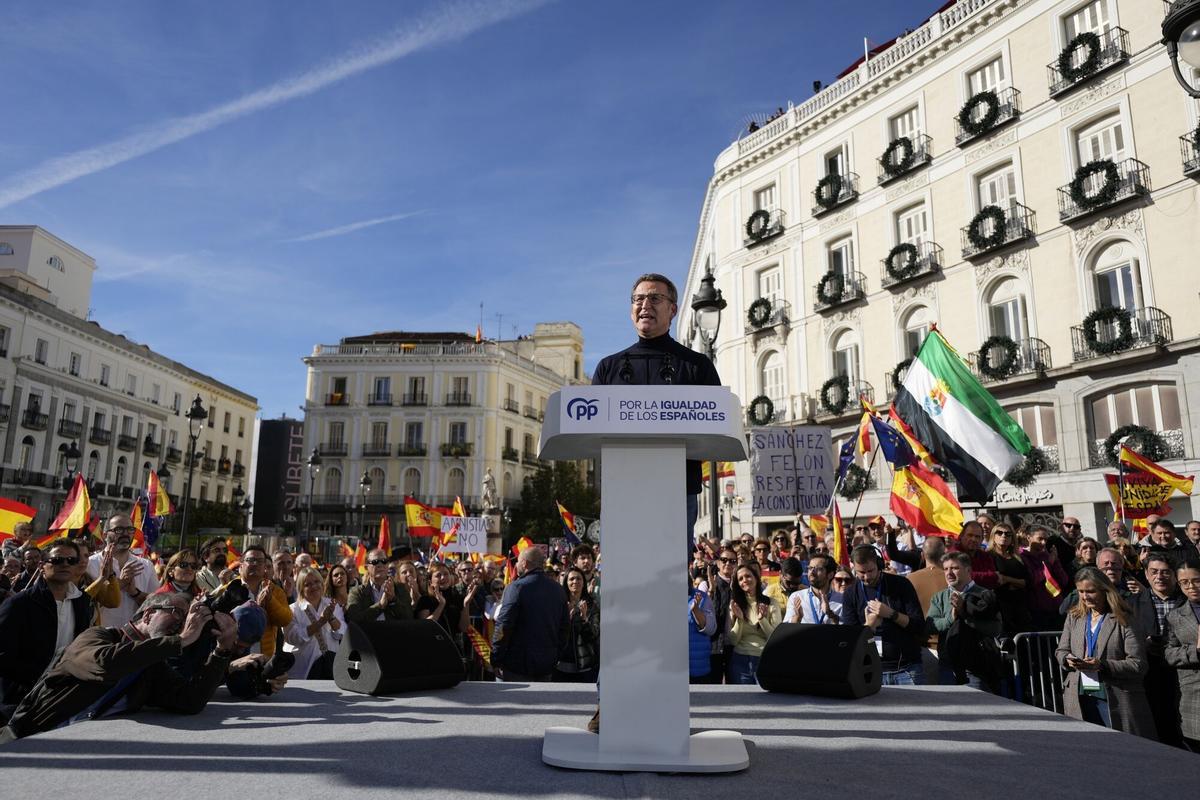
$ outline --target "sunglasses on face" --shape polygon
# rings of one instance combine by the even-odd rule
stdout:
[[[194,570],[198,568],[198,563],[194,562],[186,561],[182,561],[176,564],[176,569],[185,569]]]
[[[79,558],[71,556],[72,557],[62,556],[54,556],[46,559],[45,562],[55,566],[67,565],[72,566],[79,564]]]
[[[834,583],[843,584],[851,582],[851,578],[841,577],[835,577],[832,582]]]
[[[1065,523],[1065,522],[1061,525],[1066,528],[1072,528],[1077,529],[1082,526],[1078,523]]]
[[[724,564],[732,564],[736,563],[737,559],[735,558],[721,557],[717,559],[719,563]]]
[[[131,535],[137,530],[132,526],[123,526],[119,527],[115,527],[109,528],[107,532],[120,535]]]
[[[757,546],[753,549],[757,552],[765,552],[769,550],[769,548],[765,546]]]
[[[388,563],[386,559],[370,559],[366,562],[370,565],[375,566],[380,565],[384,565]]]

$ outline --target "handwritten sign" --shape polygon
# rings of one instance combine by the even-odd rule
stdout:
[[[448,535],[452,535],[451,540],[442,546],[442,550],[447,552],[468,553],[487,553],[487,520],[482,517],[463,517],[444,515],[441,522],[441,532],[444,538]]]
[[[750,458],[752,482],[752,516],[757,517],[827,513],[834,485],[835,462],[831,442],[831,435],[829,426],[798,425],[790,427],[772,427],[752,428],[750,434]]]

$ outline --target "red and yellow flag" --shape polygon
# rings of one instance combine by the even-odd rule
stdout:
[[[890,508],[918,532],[927,536],[958,536],[964,520],[960,505],[945,481],[919,463],[896,470],[890,500]]]
[[[227,537],[226,541],[227,549],[226,558],[227,566],[231,566],[241,561],[243,553],[234,546],[232,537]]]
[[[348,557],[354,557],[355,554],[354,549],[343,541],[339,541],[339,550],[340,554],[343,558]]]
[[[82,474],[77,474],[73,485],[58,515],[48,528],[50,532],[56,534],[68,530],[85,528],[88,524],[91,514],[91,505],[86,483]]]
[[[1056,598],[1061,595],[1062,589],[1056,581],[1048,564],[1043,564],[1044,576],[1044,586],[1051,597]]]
[[[1120,445],[1118,457],[1120,462],[1132,469],[1147,473],[1155,477],[1161,482],[1170,486],[1184,495],[1191,495],[1194,483],[1194,476],[1183,476],[1166,469],[1124,445]]]
[[[573,534],[577,534],[577,529],[574,515],[556,499],[555,502],[563,524],[567,531]]]
[[[913,432],[906,422],[900,416],[893,403],[889,408],[889,420],[891,424],[905,439],[916,456],[927,466],[933,466],[932,456],[924,446],[916,438]]]
[[[16,525],[23,522],[31,522],[37,512],[34,508],[18,501],[0,497],[0,542],[13,536],[13,531]]]
[[[147,489],[148,502],[147,507],[150,516],[159,517],[168,515],[174,512],[168,493],[162,489],[160,482],[156,473],[152,469],[149,473]]]
[[[717,462],[717,478],[731,477],[735,475],[734,462],[725,461]],[[701,465],[702,481],[706,483],[709,479],[711,470],[711,462],[703,461]]]
[[[490,644],[483,636],[472,624],[467,627],[466,635],[471,644],[472,648],[484,663],[490,663],[491,657],[491,648]]]
[[[409,535],[420,537],[440,537],[441,521],[442,514],[433,508],[423,504],[410,497],[405,497],[405,504],[406,519]]]
[[[144,520],[145,516],[140,501],[135,501],[129,515],[134,529],[133,539],[131,545],[131,550],[138,555],[146,554],[146,547],[144,529]]]
[[[366,564],[368,552],[366,547],[362,540],[358,540],[354,555],[356,569],[361,576],[366,573]]]
[[[379,538],[377,548],[382,550],[390,556],[392,548],[390,530],[390,522],[387,515],[381,515],[379,531]]]

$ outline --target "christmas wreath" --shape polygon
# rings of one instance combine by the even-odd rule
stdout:
[[[814,193],[816,201],[821,207],[827,210],[836,206],[843,189],[843,177],[836,173],[829,173],[818,182]]]
[[[993,90],[985,90],[977,93],[967,100],[960,110],[957,118],[961,129],[972,136],[979,136],[992,129],[999,119],[1001,111],[1001,104],[998,94]],[[974,117],[974,112],[978,106],[985,106],[984,113],[977,121]]]
[[[1199,124],[1192,134],[1192,143],[1195,147],[1200,148],[1200,126]]]
[[[1086,31],[1078,34],[1065,46],[1058,56],[1057,67],[1064,80],[1073,83],[1078,81],[1092,74],[1099,68],[1102,52],[1102,44],[1100,38],[1095,32]],[[1076,66],[1072,65],[1073,55],[1080,48],[1087,48],[1087,56]]]
[[[745,230],[747,237],[757,240],[761,239],[768,233],[770,222],[770,215],[768,211],[764,209],[760,209],[753,212],[749,217],[745,226]]]
[[[1120,441],[1126,437],[1131,437],[1125,444],[1151,461],[1160,462],[1168,459],[1170,455],[1168,444],[1157,432],[1143,426],[1130,424],[1120,427],[1107,437],[1103,444],[1103,452],[1108,463],[1114,466],[1118,466],[1118,454]]]
[[[886,258],[886,271],[895,281],[903,281],[913,276],[919,271],[918,258],[918,248],[912,243],[902,242],[891,249]]]
[[[895,177],[904,173],[911,169],[916,158],[916,151],[912,139],[906,136],[900,136],[890,142],[881,157],[881,164],[886,174],[891,177]],[[898,153],[902,153],[899,158],[896,157]]]
[[[840,414],[849,406],[851,398],[849,377],[845,375],[837,375],[827,380],[822,386],[820,393],[820,401],[822,408],[831,414]]]
[[[1013,339],[1004,335],[996,335],[986,339],[979,350],[977,363],[979,369],[982,374],[995,380],[1001,380],[1012,375],[1017,367],[1017,361],[1019,354],[1019,347]],[[993,364],[992,355],[994,348],[1002,348],[1004,357],[998,362]]]
[[[1005,476],[1004,480],[1014,487],[1023,488],[1033,483],[1039,475],[1047,469],[1049,465],[1044,451],[1038,447],[1032,447],[1025,456],[1023,461],[1015,467]]]
[[[914,361],[911,357],[898,362],[894,368],[891,379],[893,391],[898,394],[901,390],[903,386],[903,381],[906,376],[907,371]]]
[[[749,306],[748,313],[748,320],[751,326],[755,328],[760,328],[766,324],[770,317],[771,313],[771,302],[766,298],[758,298]]]
[[[1090,350],[1099,355],[1113,354],[1130,348],[1134,342],[1131,314],[1125,309],[1120,307],[1103,307],[1095,310],[1086,316],[1082,324],[1084,339]],[[1111,324],[1116,323],[1118,327],[1118,333],[1115,339],[1104,341],[1099,340],[1099,328],[1101,324]]]
[[[1005,240],[1007,219],[1003,209],[995,205],[989,205],[982,208],[972,219],[968,227],[967,236],[971,244],[979,251],[984,251],[1000,246]],[[993,223],[992,233],[986,236],[982,233],[984,223],[990,219]]]
[[[1091,209],[1108,205],[1115,198],[1120,185],[1120,174],[1113,159],[1100,159],[1080,166],[1069,186],[1069,191],[1072,202],[1079,207]],[[1104,181],[1098,190],[1090,195],[1085,188],[1090,177],[1104,173]]]
[[[844,498],[850,500],[855,499],[869,488],[870,480],[870,475],[867,470],[852,462],[847,469],[839,493]]]
[[[841,301],[845,292],[845,278],[838,272],[831,270],[822,277],[817,286],[817,301],[824,305],[832,305]]]
[[[769,424],[774,418],[774,408],[773,401],[765,395],[759,395],[752,400],[748,407],[747,411],[748,419],[751,425],[756,426],[764,426]]]

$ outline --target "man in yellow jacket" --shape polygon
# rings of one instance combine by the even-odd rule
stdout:
[[[283,590],[269,579],[270,562],[264,549],[258,545],[251,545],[245,549],[241,563],[240,578],[267,616],[267,626],[260,643],[260,652],[268,657],[273,656],[276,650],[277,629],[288,627],[292,620],[292,613],[286,596]]]

